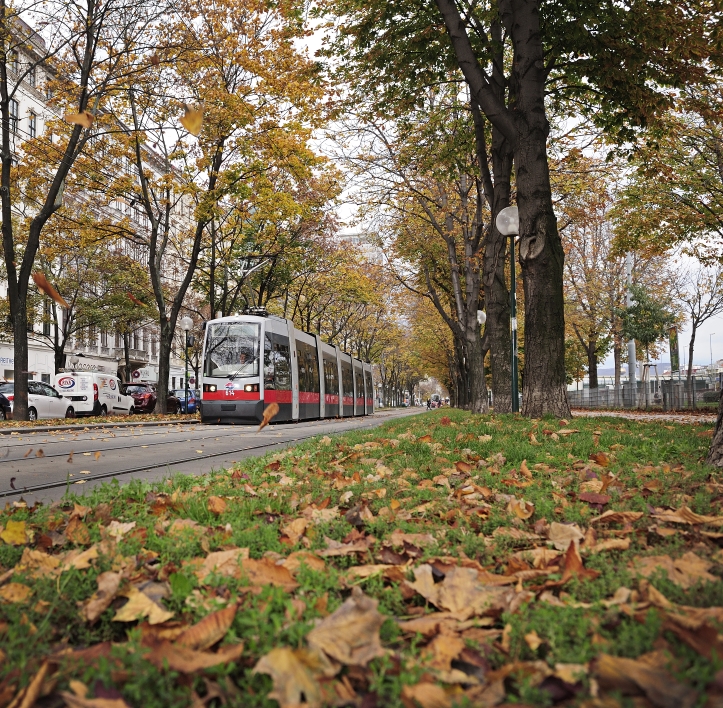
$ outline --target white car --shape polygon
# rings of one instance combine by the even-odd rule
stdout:
[[[116,376],[102,373],[81,371],[68,371],[55,375],[55,387],[71,403],[74,408],[75,415],[130,415],[135,412],[134,398],[126,394],[120,381]]]
[[[71,418],[75,416],[75,411],[73,405],[48,384],[36,381],[28,381],[28,390],[29,419],[33,421],[39,419]],[[14,409],[14,383],[10,382],[0,383],[0,390],[11,403],[11,416]]]

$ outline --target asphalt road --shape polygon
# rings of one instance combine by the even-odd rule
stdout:
[[[22,498],[30,504],[37,500],[45,503],[61,498],[68,488],[75,493],[81,493],[114,478],[124,484],[132,479],[159,480],[175,472],[202,474],[225,467],[246,457],[262,455],[269,451],[290,446],[317,435],[330,435],[351,430],[375,427],[391,419],[418,413],[427,409],[417,408],[378,412],[372,417],[272,425],[257,433],[257,426],[244,426],[187,424],[183,425],[92,428],[68,431],[34,432],[30,429],[19,434],[0,434],[0,501],[13,502]]]

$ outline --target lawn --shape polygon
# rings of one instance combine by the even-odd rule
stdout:
[[[93,708],[215,706],[396,706],[430,708],[450,706],[723,706],[723,488],[719,472],[703,464],[712,426],[650,423],[611,418],[532,421],[510,416],[480,416],[446,409],[387,423],[375,430],[322,438],[203,477],[176,476],[158,483],[107,484],[86,495],[32,508],[17,502],[0,516],[0,705]]]

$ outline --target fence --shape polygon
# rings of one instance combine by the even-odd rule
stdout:
[[[701,410],[713,413],[717,410],[721,389],[721,374],[692,375],[690,383],[676,372],[671,376],[658,376],[653,373],[648,381],[636,381],[634,386],[624,381],[618,388],[602,381],[597,389],[585,389],[568,391],[568,400],[572,408],[614,408],[676,410]]]

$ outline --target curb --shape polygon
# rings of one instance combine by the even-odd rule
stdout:
[[[4,428],[0,428],[0,435],[8,435],[14,433],[65,431],[77,430],[84,431],[85,429],[94,430],[113,428],[148,427],[154,427],[180,425],[196,423],[200,425],[200,420],[194,418],[175,421],[168,420],[164,421],[132,422],[121,422],[95,423],[84,426],[80,424],[38,427]]]

